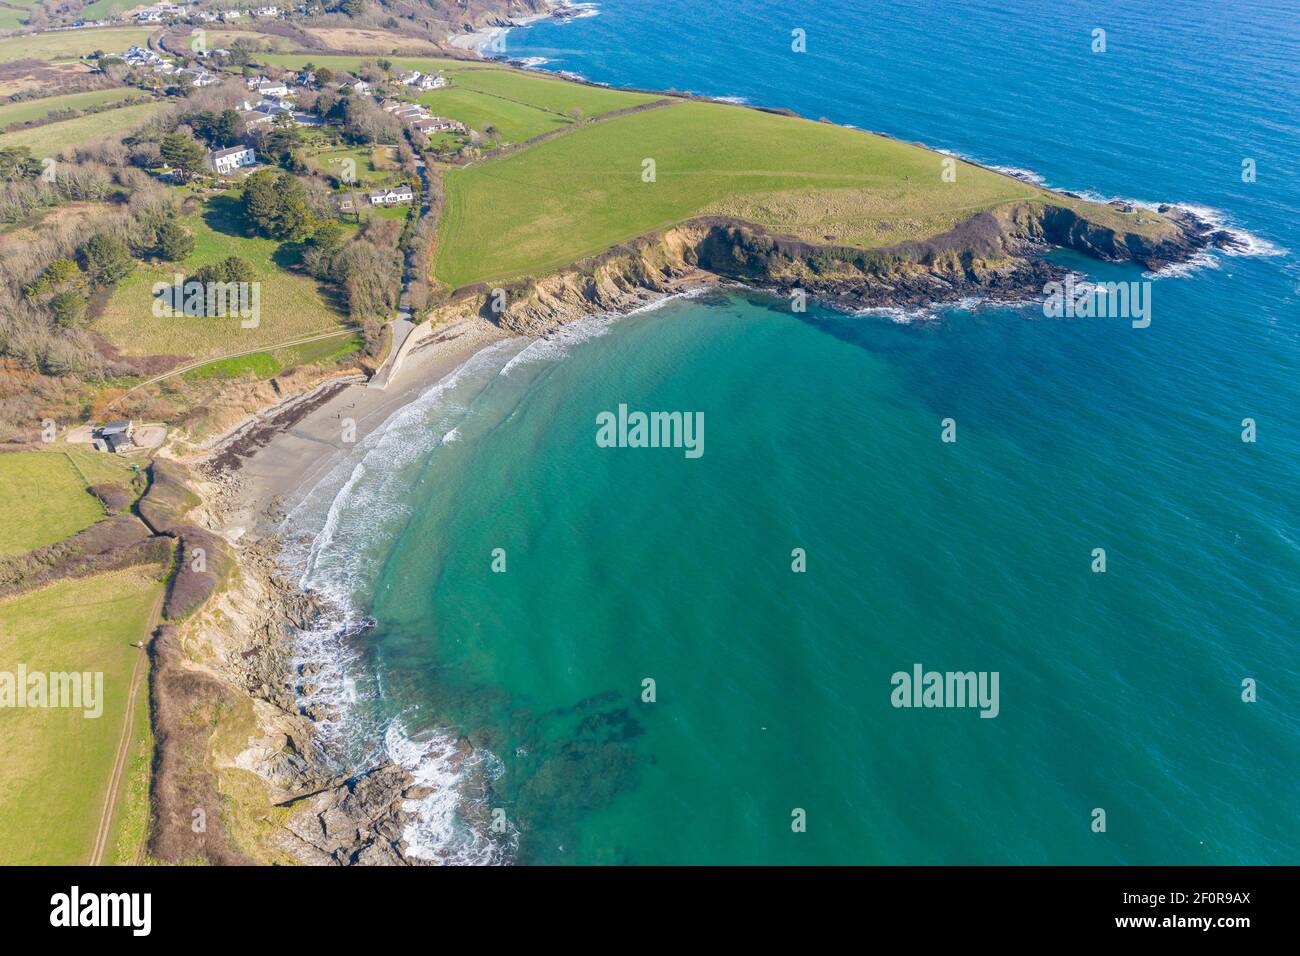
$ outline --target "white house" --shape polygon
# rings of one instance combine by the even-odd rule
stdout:
[[[350,90],[355,93],[368,93],[371,89],[371,85],[365,81],[359,79],[349,84],[344,84],[341,88]]]
[[[465,132],[466,128],[461,122],[438,116],[428,116],[413,120],[409,125],[424,133],[448,131]]]
[[[251,12],[253,15],[260,18],[273,18],[278,17],[280,12],[278,6],[271,5],[254,8]]]
[[[281,81],[269,80],[262,80],[251,88],[263,97],[280,97],[290,95],[289,87]]]
[[[204,87],[216,84],[220,82],[216,76],[201,68],[188,68],[183,70],[178,71],[178,76],[189,76],[194,86],[199,87]]]
[[[128,64],[134,66],[143,65],[156,66],[165,62],[161,56],[149,50],[136,45],[132,45],[120,57]]]
[[[420,77],[415,85],[422,90],[429,90],[441,88],[447,86],[448,82],[446,78],[440,75],[434,74],[425,74]]]
[[[136,15],[137,22],[160,22],[166,19],[176,17],[183,17],[187,15],[187,10],[185,6],[166,3],[160,3],[152,7],[139,11]]]
[[[296,105],[292,99],[274,96],[264,96],[255,103],[251,100],[245,99],[242,104],[242,110],[260,110],[268,112],[285,111],[293,111]]]
[[[254,149],[242,145],[228,148],[209,152],[206,158],[209,166],[219,175],[227,174],[239,168],[256,164]]]
[[[409,185],[404,185],[398,188],[373,191],[367,195],[372,206],[388,206],[413,202],[413,191]]]

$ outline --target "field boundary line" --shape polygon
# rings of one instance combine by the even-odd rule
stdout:
[[[114,813],[118,800],[123,773],[131,747],[132,729],[142,674],[147,671],[147,647],[138,648],[131,676],[123,722],[113,769],[111,772],[89,865],[101,867],[111,832]],[[155,599],[148,618],[147,631],[150,636],[159,623],[162,605],[165,594],[165,589]]]

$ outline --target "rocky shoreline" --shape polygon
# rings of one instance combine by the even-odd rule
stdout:
[[[407,821],[406,801],[423,795],[408,771],[389,762],[340,774],[315,741],[314,719],[303,711],[298,698],[301,682],[310,679],[310,669],[294,670],[297,629],[312,627],[323,611],[316,598],[283,577],[279,563],[281,544],[277,536],[239,542],[239,578],[193,626],[165,625],[153,639],[153,705],[157,746],[154,794],[155,824],[150,851],[160,860],[177,863],[202,859],[216,863],[279,862],[345,865],[418,863],[406,856],[402,833]],[[261,782],[264,813],[275,814],[275,825],[263,831],[260,847],[237,835],[225,787],[215,779],[230,770],[251,773]],[[238,493],[238,479],[210,474],[196,482],[204,496],[208,521],[219,524],[223,504]],[[207,727],[188,719],[196,712],[223,715],[245,733],[224,750]]]
[[[259,535],[232,520],[231,514],[256,502],[255,527],[276,528],[285,514],[282,499],[245,488],[249,463],[277,443],[275,455],[293,458],[290,480],[305,483],[310,469],[300,455],[325,455],[305,424],[314,416],[332,422],[357,384],[335,380],[283,402],[232,433],[207,454],[197,488],[203,500],[202,523],[211,531],[225,529],[237,554],[238,576],[185,631],[169,626],[155,639],[155,708],[159,746],[154,854],[164,860],[284,862],[329,865],[409,865],[429,862],[411,854],[404,833],[412,822],[412,804],[432,793],[409,770],[388,757],[343,773],[324,750],[317,727],[340,716],[319,694],[320,663],[299,663],[299,635],[329,619],[332,610],[285,577],[278,534]],[[1068,271],[1045,256],[1052,249],[1071,249],[1103,261],[1132,262],[1153,271],[1191,260],[1211,247],[1232,248],[1235,237],[1187,210],[1161,205],[1159,237],[1115,230],[1066,203],[1025,202],[973,216],[933,239],[874,250],[813,245],[736,220],[702,217],[622,245],[549,276],[507,286],[507,307],[497,312],[487,287],[460,289],[433,310],[432,321],[466,335],[453,359],[458,365],[486,340],[473,323],[501,336],[546,336],[573,321],[597,315],[624,314],[668,296],[725,283],[790,297],[797,290],[840,310],[917,309],[967,299],[1022,302],[1042,299],[1045,285]],[[215,758],[215,774],[238,770],[256,778],[255,824],[220,828],[225,839],[190,832],[193,809],[200,806],[223,820],[227,809],[213,779],[196,786]],[[178,729],[185,706],[245,712],[247,733],[223,749]]]
[[[483,284],[458,290],[432,311],[436,321],[476,314],[514,335],[548,335],[570,322],[594,315],[625,313],[655,298],[711,283],[729,282],[787,297],[799,290],[831,307],[851,311],[875,309],[917,310],[974,298],[997,302],[1042,301],[1047,283],[1060,280],[1071,270],[1046,258],[1055,249],[1070,249],[1106,262],[1132,262],[1154,272],[1192,260],[1210,248],[1231,249],[1240,243],[1233,235],[1185,209],[1162,204],[1156,211],[1170,223],[1169,234],[1158,241],[1137,233],[1122,233],[1093,221],[1070,207],[1024,202],[997,211],[981,212],[934,238],[876,250],[813,245],[791,237],[775,235],[749,222],[706,216],[621,245],[544,278],[522,280],[505,286],[507,306],[498,312],[492,290]]]
[[[326,748],[319,727],[342,716],[333,705],[314,696],[323,664],[302,660],[301,636],[336,617],[322,597],[302,590],[283,560],[285,544],[279,531],[294,493],[310,488],[324,467],[352,447],[343,443],[331,452],[325,435],[337,436],[336,413],[355,416],[359,439],[502,333],[477,320],[453,324],[415,353],[405,374],[386,391],[369,390],[356,378],[327,376],[254,415],[211,444],[173,476],[184,479],[188,506],[184,519],[229,554],[232,571],[192,615],[162,627],[153,639],[154,677],[151,687],[156,741],[152,856],[168,863],[190,862],[337,865],[419,865],[434,862],[409,853],[403,834],[413,819],[412,804],[432,794],[406,767],[386,758],[346,769]]]

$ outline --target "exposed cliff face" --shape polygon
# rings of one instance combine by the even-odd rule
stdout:
[[[1008,219],[1014,234],[1053,246],[1072,249],[1107,261],[1132,261],[1152,270],[1187,259],[1208,245],[1224,245],[1234,241],[1227,233],[1217,231],[1188,212],[1167,206],[1160,207],[1160,211],[1167,223],[1154,234],[1118,230],[1095,222],[1068,206],[1041,206],[1037,208],[1019,207]]]
[[[598,313],[627,311],[659,296],[722,278],[785,293],[797,289],[834,304],[852,308],[887,306],[917,307],[975,296],[1016,301],[1042,296],[1044,283],[1060,277],[1065,270],[1042,257],[1049,247],[1068,248],[1108,261],[1132,261],[1151,269],[1186,259],[1208,245],[1226,239],[1189,214],[1170,209],[1150,232],[1121,231],[1070,206],[1026,202],[974,215],[947,232],[927,240],[871,250],[842,246],[822,246],[771,234],[749,223],[706,217],[625,244],[545,278],[511,283],[498,290],[479,285],[463,290],[434,312],[435,320],[475,312],[513,333],[543,335],[574,319]]]

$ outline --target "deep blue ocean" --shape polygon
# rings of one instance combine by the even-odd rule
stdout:
[[[571,330],[557,340],[499,345],[410,408],[313,497],[296,520],[325,525],[306,575],[378,622],[346,663],[367,704],[348,726],[441,784],[415,837],[433,856],[464,862],[1170,864],[1300,863],[1300,480],[1300,177],[1300,17],[1294,2],[737,2],[604,0],[579,19],[511,31],[507,54],[616,85],[691,90],[882,131],[1096,197],[1189,204],[1233,231],[1243,245],[1153,279],[1150,328],[1112,319],[1046,319],[1041,309],[978,306],[914,314],[793,313],[755,294],[721,293]],[[703,457],[596,447],[593,416],[622,402],[646,409],[701,409],[707,424]],[[891,707],[891,674],[924,669],[999,672],[999,714]],[[1142,271],[1069,257],[1071,267],[1098,277],[1141,281]],[[505,574],[489,569],[497,547],[509,557]],[[956,421],[957,442],[940,441],[943,420]],[[807,571],[791,571],[792,549],[806,551]]]

